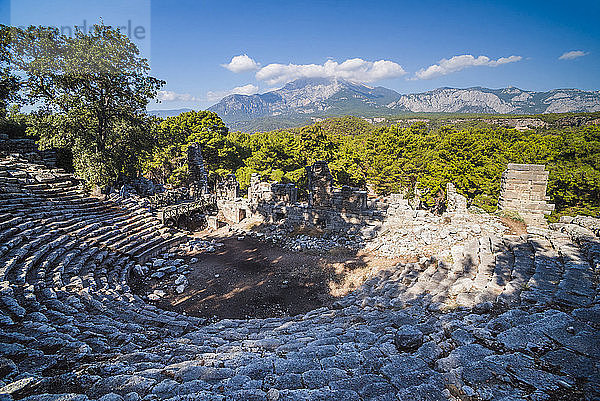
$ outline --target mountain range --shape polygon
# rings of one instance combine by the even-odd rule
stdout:
[[[473,113],[496,114],[528,114],[600,111],[600,91],[586,91],[575,89],[556,89],[544,92],[527,91],[512,87],[497,89],[478,87],[459,89],[445,87],[426,92],[402,95],[395,91],[382,87],[373,87],[336,78],[330,79],[319,78],[315,79],[300,79],[289,83],[279,89],[261,94],[249,95],[231,94],[208,109],[217,113],[231,129],[238,130],[258,131],[296,126],[309,123],[317,119],[348,114],[363,117],[380,117],[411,113]]]

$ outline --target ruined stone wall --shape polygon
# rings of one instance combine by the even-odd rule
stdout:
[[[523,218],[528,225],[538,226],[545,225],[544,215],[550,214],[554,209],[554,205],[547,203],[548,198],[546,194],[549,172],[545,170],[545,165],[523,164],[517,164],[509,163],[502,176],[500,197],[498,205],[499,209],[518,212]]]
[[[464,196],[457,193],[455,187],[453,183],[447,183],[446,194],[447,204],[446,211],[452,213],[452,212],[461,213],[465,213],[467,210],[467,200]]]
[[[223,182],[218,183],[216,190],[216,194],[217,198],[221,199],[234,200],[239,197],[239,184],[234,174],[229,174]]]
[[[362,213],[355,213],[339,211],[334,209],[317,209],[310,207],[306,204],[297,204],[293,205],[281,204],[264,203],[256,205],[250,205],[250,215],[261,217],[263,221],[270,224],[279,223],[284,223],[294,226],[309,224],[330,231],[344,233],[353,233],[358,231],[362,227],[375,221],[381,221],[384,215],[379,211],[365,211]]]
[[[280,202],[292,204],[297,202],[297,189],[294,184],[290,183],[285,184],[281,183],[275,183],[261,182],[259,174],[254,173],[251,177],[251,182],[248,191],[248,200],[252,203],[260,203],[269,202],[280,203]]]
[[[325,161],[317,161],[311,166],[307,166],[307,170],[309,191],[309,206],[316,208],[331,208],[333,205],[332,199],[333,195],[333,177],[331,174],[327,164]]]
[[[50,150],[46,150],[40,151],[34,140],[27,138],[15,139],[11,139],[5,134],[0,134],[0,155],[18,154],[22,158],[30,162],[36,163],[40,163],[48,167],[56,167],[57,159],[56,151]]]
[[[230,175],[226,180],[217,186],[217,203],[220,215],[227,220],[237,223],[246,217],[258,218],[268,224],[281,223],[292,225],[310,224],[333,231],[347,232],[357,229],[372,220],[382,219],[382,212],[370,209],[367,202],[367,192],[346,185],[340,189],[333,189],[333,179],[326,162],[317,162],[312,166],[307,167],[309,182],[309,203],[299,203],[297,197],[297,189],[293,184],[273,183],[261,182],[259,174],[252,174],[247,199],[239,198],[237,192],[239,185],[234,175]]]
[[[367,191],[363,191],[349,186],[344,186],[340,189],[333,188],[333,177],[325,161],[317,161],[311,166],[307,167],[309,183],[309,206],[321,209],[333,209],[339,211],[345,211],[359,213],[367,208]]]
[[[357,213],[367,208],[367,191],[363,191],[349,186],[344,186],[339,190],[334,190],[333,193],[332,204],[334,209],[344,211],[355,212]]]
[[[231,199],[218,199],[217,202],[218,213],[218,217],[226,221],[234,223],[238,223],[250,215],[249,207],[246,201],[242,199],[233,200]]]

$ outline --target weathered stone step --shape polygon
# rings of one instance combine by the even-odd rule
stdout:
[[[499,295],[498,300],[502,303],[508,305],[518,305],[520,302],[520,295],[522,290],[526,288],[527,283],[535,271],[534,262],[534,256],[533,249],[524,237],[518,240],[510,243],[511,249],[514,256],[514,261],[509,282],[505,286],[503,292]]]
[[[553,298],[563,274],[563,266],[559,256],[553,248],[551,242],[541,237],[528,239],[535,252],[534,257],[534,264],[535,272],[528,281],[521,295],[521,299],[526,302],[540,306],[546,305],[552,302]]]

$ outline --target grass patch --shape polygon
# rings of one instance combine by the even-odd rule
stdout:
[[[516,211],[508,210],[495,210],[494,214],[500,217],[506,218],[517,222],[525,224],[525,222],[521,215]]]

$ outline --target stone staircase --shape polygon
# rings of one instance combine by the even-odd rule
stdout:
[[[199,319],[156,308],[142,301],[128,286],[128,274],[139,258],[148,257],[174,235],[133,202],[89,198],[82,194],[68,175],[15,159],[0,160],[0,400],[58,401],[96,399],[105,401],[174,400],[592,400],[600,399],[600,254],[597,219],[576,218],[524,236],[497,237],[485,234],[453,245],[445,254],[377,272],[354,292],[331,305],[302,315],[265,319],[223,320],[210,324]]]

